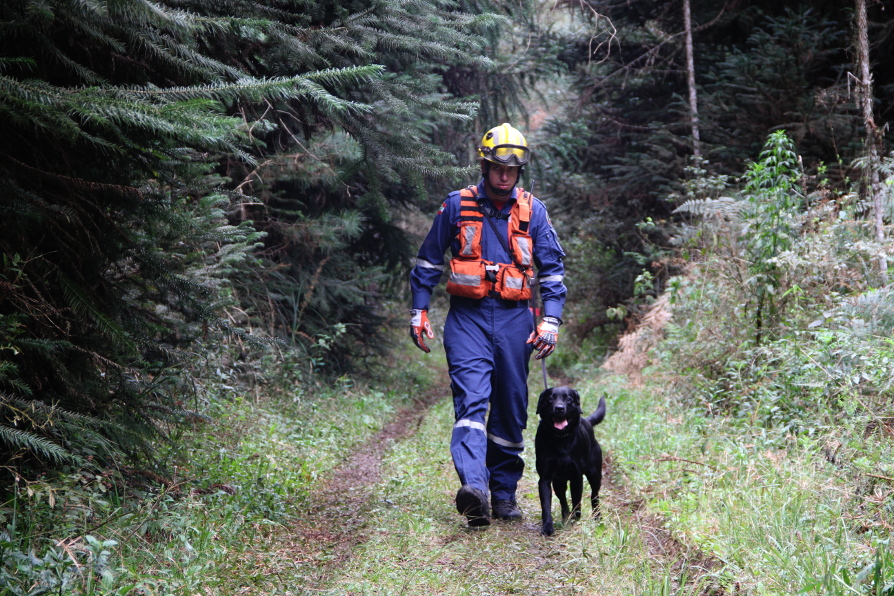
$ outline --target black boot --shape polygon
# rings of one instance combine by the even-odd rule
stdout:
[[[487,496],[482,490],[468,485],[463,485],[459,490],[456,496],[456,506],[459,513],[466,516],[470,527],[475,527],[486,526],[490,524],[490,513],[487,501]]]
[[[522,519],[522,513],[514,498],[508,499],[504,499],[494,498],[492,502],[494,515],[498,519],[509,521],[514,521]]]

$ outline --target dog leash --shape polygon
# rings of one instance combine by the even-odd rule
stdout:
[[[544,390],[550,389],[549,388],[547,373],[546,358],[541,359],[542,374],[544,386]],[[533,177],[531,179],[531,184],[529,192],[533,198],[533,192],[535,181]],[[544,304],[541,295],[541,316],[543,315],[544,309]],[[534,294],[534,302],[536,306],[536,294]],[[535,328],[536,326],[536,317],[535,319]]]

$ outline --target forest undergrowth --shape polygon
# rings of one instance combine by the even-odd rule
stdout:
[[[307,382],[303,363],[264,357],[248,367],[266,371],[260,384],[246,383],[246,376],[227,366],[229,349],[222,349],[219,360],[209,359],[205,377],[200,378],[203,417],[190,427],[175,427],[157,455],[168,475],[130,469],[95,474],[82,470],[58,477],[28,481],[19,477],[9,500],[0,506],[0,594],[183,594],[294,593],[302,584],[301,568],[309,576],[330,556],[320,542],[322,534],[298,536],[292,531],[318,504],[314,497],[349,454],[418,401],[430,382],[406,368],[380,378],[382,388],[344,377],[333,382]],[[309,551],[298,546],[304,541],[316,545]],[[272,583],[284,590],[264,588]]]
[[[771,134],[758,160],[748,167],[739,188],[695,165],[680,212],[698,216],[679,228],[678,254],[687,257],[687,273],[672,280],[634,332],[620,339],[621,350],[606,363],[607,368],[625,374],[626,383],[604,388],[617,397],[616,407],[636,410],[609,437],[611,451],[625,480],[683,539],[720,559],[736,590],[759,594],[888,594],[894,590],[894,560],[890,546],[892,483],[891,335],[894,307],[885,264],[890,245],[876,235],[857,196],[829,190],[820,167],[815,177],[807,176],[785,132]]]
[[[255,401],[219,395],[220,423],[196,428],[182,449],[169,455],[176,474],[164,487],[128,486],[79,473],[66,483],[34,483],[20,488],[18,502],[6,504],[2,513],[17,533],[3,542],[6,586],[10,594],[662,594],[883,594],[890,574],[885,481],[881,476],[890,455],[890,443],[867,441],[875,428],[866,417],[856,417],[850,429],[800,438],[685,404],[672,389],[680,380],[661,357],[637,376],[618,375],[581,360],[566,371],[589,409],[607,393],[610,413],[596,432],[608,456],[601,518],[563,527],[550,539],[538,535],[539,513],[532,450],[525,451],[527,469],[518,495],[526,517],[521,524],[496,523],[486,531],[469,531],[451,504],[456,483],[447,445],[452,416],[439,349],[426,358],[411,352],[396,355],[397,373],[388,392],[348,382],[304,396],[261,394]],[[398,426],[379,448],[369,447],[391,419]],[[367,455],[374,460],[343,471],[351,459]],[[533,394],[541,379],[535,369],[530,380]],[[833,435],[842,443],[829,461]],[[406,405],[414,416],[401,418]],[[532,444],[533,424],[525,439]]]
[[[888,249],[874,237],[853,196],[831,194],[819,180],[806,182],[788,137],[775,133],[737,191],[697,168],[680,212],[698,217],[680,228],[676,258],[688,257],[686,274],[673,279],[606,363],[600,351],[566,338],[550,362],[550,377],[576,386],[588,411],[606,394],[609,414],[596,431],[607,455],[601,519],[561,526],[553,538],[540,536],[533,449],[525,450],[526,471],[518,495],[526,519],[516,524],[496,523],[484,531],[469,530],[452,505],[457,483],[447,448],[452,416],[441,345],[435,339],[429,356],[415,351],[399,322],[392,326],[396,345],[374,381],[345,378],[315,383],[284,360],[263,359],[246,365],[264,371],[253,383],[210,360],[196,401],[205,417],[169,430],[175,439],[163,454],[168,476],[129,470],[17,481],[12,498],[0,506],[0,587],[12,595],[63,594],[624,594],[669,595],[894,594],[892,428],[891,393],[894,298],[872,261]],[[534,367],[529,382],[532,399],[526,442],[532,445],[540,371]],[[444,313],[436,301],[431,316],[439,338]]]
[[[632,379],[580,362],[568,372],[590,409],[604,392],[609,396],[609,415],[596,432],[608,454],[601,520],[561,527],[553,539],[541,537],[532,450],[525,451],[527,470],[518,494],[526,519],[520,524],[497,523],[485,531],[469,531],[451,504],[456,483],[447,445],[452,415],[440,363],[420,362],[420,355],[403,353],[390,393],[349,383],[294,401],[264,396],[253,402],[221,396],[221,423],[196,429],[181,451],[169,455],[177,474],[166,487],[126,486],[80,474],[63,483],[33,483],[20,489],[19,500],[4,507],[7,529],[12,521],[17,533],[4,541],[5,577],[8,594],[120,594],[793,594],[881,593],[891,569],[885,543],[888,518],[882,474],[891,446],[866,440],[873,427],[865,417],[838,436],[834,463],[830,461],[831,433],[798,438],[683,404],[670,388],[680,381],[659,360]],[[372,450],[369,443],[407,404],[415,416],[398,422],[398,438]],[[379,463],[372,474],[370,462],[354,467],[355,479],[339,471],[350,459],[366,453]],[[426,391],[441,397],[423,405],[413,398]],[[532,390],[540,381],[537,369],[531,379]],[[414,379],[405,376],[408,370],[423,371]]]

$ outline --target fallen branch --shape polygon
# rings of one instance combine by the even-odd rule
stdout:
[[[669,454],[664,454],[659,457],[652,460],[655,461],[673,461],[689,463],[706,467],[716,471],[717,469],[716,467],[706,463],[687,459],[676,456],[668,455]]]

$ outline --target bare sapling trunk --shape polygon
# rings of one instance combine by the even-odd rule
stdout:
[[[683,0],[683,11],[685,35],[685,43],[687,67],[687,76],[691,122],[693,151],[694,157],[700,157],[700,141],[697,96],[695,81],[694,54],[693,50],[691,17],[690,0]]]
[[[856,0],[856,20],[858,61],[860,77],[860,91],[859,96],[866,134],[869,182],[869,191],[872,201],[875,218],[876,239],[881,244],[885,238],[884,229],[881,184],[878,167],[879,159],[878,151],[881,133],[874,120],[873,111],[872,76],[869,57],[868,24],[866,0]],[[887,286],[887,259],[881,250],[877,258],[877,265],[883,284]]]

